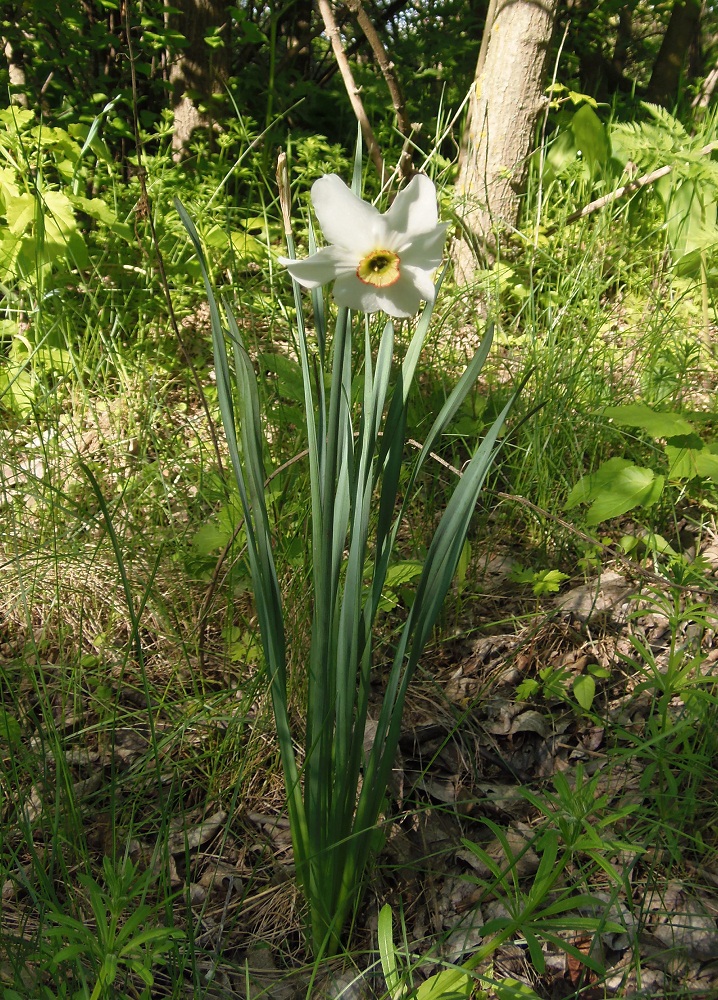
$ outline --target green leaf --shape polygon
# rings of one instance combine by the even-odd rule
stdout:
[[[304,386],[301,368],[298,362],[282,354],[265,352],[260,354],[257,359],[260,370],[271,373],[276,376],[277,390],[279,396],[297,403],[304,403]]]
[[[4,109],[0,112],[0,122],[6,126],[9,132],[14,133],[22,131],[34,123],[35,119],[35,113],[30,110],[24,110],[13,104],[12,107]]]
[[[718,454],[713,453],[709,448],[704,448],[696,457],[696,464],[698,471],[698,475],[708,478],[714,481],[718,482]]]
[[[510,574],[510,580],[515,583],[522,584],[532,584],[536,577],[536,571],[530,568],[525,568],[518,564],[517,564],[512,567]]]
[[[551,145],[544,162],[544,178],[548,183],[567,171],[578,169],[588,181],[609,159],[611,151],[607,130],[590,105],[585,103],[573,116],[568,127]]]
[[[718,456],[702,441],[698,435],[693,434],[680,438],[673,438],[665,445],[665,452],[669,463],[668,478],[675,480],[690,480],[697,477],[703,477],[718,481]]]
[[[577,149],[588,163],[592,171],[597,167],[606,163],[610,155],[610,145],[605,127],[593,109],[589,104],[585,104],[574,113],[571,124],[571,128]]]
[[[670,411],[662,412],[657,412],[644,404],[635,403],[624,405],[606,407],[602,413],[621,426],[632,426],[639,427],[655,438],[669,438],[680,435],[689,435],[695,433],[692,425],[684,418],[678,414]]]
[[[45,224],[47,239],[56,242],[60,241],[64,242],[69,234],[77,232],[77,224],[72,203],[66,195],[57,191],[48,191],[43,194],[42,199],[46,211],[44,220]]]
[[[385,581],[385,587],[392,589],[396,589],[410,582],[422,573],[423,563],[417,560],[404,560],[389,566],[387,571]]]
[[[380,911],[378,919],[378,944],[383,973],[387,989],[393,1000],[399,1000],[406,992],[406,987],[402,984],[397,965],[396,952],[393,941],[392,918],[392,912],[389,904],[385,904]]]
[[[471,544],[467,539],[464,543],[456,570],[456,582],[459,593],[463,590],[466,582],[467,573],[471,562],[472,550]]]
[[[9,364],[4,367],[0,367],[0,405],[10,408],[21,417],[26,417],[31,413],[34,405],[35,397],[36,382],[31,372],[23,365]]]
[[[569,579],[568,574],[555,570],[545,570],[534,573],[532,585],[533,592],[537,597],[547,593],[557,593],[563,580]]]
[[[27,231],[32,224],[35,216],[36,200],[30,193],[23,193],[16,198],[8,201],[5,212],[7,222],[10,232],[14,235],[18,235]]]
[[[459,969],[446,969],[432,976],[420,985],[416,993],[417,1000],[467,1000],[471,996],[473,980],[467,973]]]
[[[594,678],[589,674],[582,674],[575,678],[573,682],[573,692],[577,702],[586,711],[590,711],[595,695],[596,686]]]
[[[22,730],[20,725],[16,718],[8,713],[5,709],[0,708],[0,744],[5,743],[11,746],[20,742]]]
[[[206,556],[216,552],[225,546],[231,537],[232,531],[215,520],[212,520],[201,526],[194,535],[191,542],[192,549],[196,554]]]
[[[115,213],[105,201],[99,198],[90,199],[80,196],[72,195],[72,204],[78,209],[105,227],[111,232],[128,242],[133,242],[135,238],[134,229],[129,225],[119,221]]]
[[[492,985],[492,992],[494,992],[499,1000],[538,1000],[538,996],[532,988],[527,984],[512,978],[507,977]]]
[[[718,241],[718,227],[716,227],[716,199],[708,192],[712,190],[698,179],[691,180],[685,179],[674,179],[666,211],[666,223],[669,241],[672,247],[674,263],[682,263],[681,274],[698,273],[700,266],[700,254],[715,246]]]
[[[540,688],[540,683],[536,679],[530,678],[526,678],[516,687],[516,701],[530,701]]]
[[[593,525],[618,516],[638,506],[649,507],[657,502],[663,490],[664,477],[647,468],[640,467],[624,458],[613,458],[606,462],[595,472],[581,478],[571,491],[565,505],[567,511],[583,503],[592,503],[585,520],[587,525]]]
[[[599,469],[582,477],[576,484],[571,491],[564,506],[565,511],[569,511],[582,503],[588,503],[595,497],[602,488],[610,484],[615,476],[632,464],[629,460],[617,457],[609,460],[601,465]]]

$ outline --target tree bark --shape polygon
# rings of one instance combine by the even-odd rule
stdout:
[[[632,42],[633,28],[633,22],[632,11],[629,6],[623,6],[619,12],[619,22],[612,60],[613,68],[619,76],[623,76],[626,68],[627,60]]]
[[[211,128],[212,120],[208,114],[200,112],[197,103],[209,101],[213,94],[221,92],[228,73],[229,55],[229,14],[226,9],[226,0],[181,0],[176,5],[180,11],[175,22],[177,28],[187,40],[187,46],[177,58],[170,71],[174,114],[173,152],[175,159],[181,158],[194,130],[199,127]],[[213,29],[222,29],[223,43],[222,47],[210,47],[204,37]]]
[[[9,40],[3,37],[0,41],[8,67],[8,77],[12,102],[24,108],[28,107],[27,97],[23,89],[26,85],[26,77],[22,57]]]
[[[559,0],[497,0],[494,21],[484,29],[490,32],[483,65],[479,64],[472,89],[460,160],[457,188],[459,203],[458,210],[463,223],[463,234],[454,251],[457,280],[464,282],[471,280],[477,268],[476,249],[480,247],[491,254],[496,232],[503,226],[515,226],[518,218],[519,197],[527,173],[527,158],[532,145],[537,118],[543,105],[542,94],[547,56]]]
[[[702,0],[678,0],[674,4],[662,43],[653,68],[647,91],[647,99],[663,105],[671,104],[676,100],[682,73],[691,46],[698,32],[702,11]]]

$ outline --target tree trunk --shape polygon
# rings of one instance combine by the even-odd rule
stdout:
[[[457,280],[464,283],[472,278],[476,269],[476,247],[492,247],[495,232],[503,226],[515,226],[518,218],[519,196],[527,173],[527,158],[532,146],[536,121],[542,107],[542,93],[548,50],[559,0],[497,0],[494,21],[484,29],[490,33],[483,66],[479,63],[471,95],[460,160],[458,182],[459,212],[465,231],[454,252]]]
[[[194,129],[201,127],[212,128],[211,116],[200,111],[197,105],[202,102],[208,103],[213,94],[221,92],[228,73],[229,53],[229,14],[226,8],[226,0],[181,0],[176,5],[180,11],[174,24],[187,40],[187,47],[183,49],[170,70],[174,112],[174,130],[172,147],[175,159],[179,159],[185,151]],[[222,45],[214,47],[207,43],[206,36],[211,33],[222,40]]]
[[[671,104],[677,99],[680,80],[689,50],[698,32],[702,10],[702,0],[677,0],[672,9],[668,25],[658,54],[653,69],[647,90],[647,99],[665,105]]]
[[[26,84],[26,78],[22,58],[10,41],[3,37],[0,41],[8,67],[8,79],[12,103],[28,108],[27,96],[24,91]]]
[[[629,6],[623,6],[619,12],[619,19],[618,30],[615,43],[612,61],[613,67],[618,75],[622,76],[625,71],[628,56],[633,39],[632,11]]]

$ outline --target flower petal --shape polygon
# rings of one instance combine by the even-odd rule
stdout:
[[[433,279],[433,270],[429,271],[421,268],[404,265],[403,270],[403,274],[407,282],[411,283],[416,291],[422,299],[428,302],[434,302],[436,295],[436,291]]]
[[[413,276],[405,277],[403,273],[401,280],[390,286],[380,287],[364,284],[353,274],[345,273],[338,278],[334,286],[333,295],[338,305],[369,313],[381,311],[395,318],[405,318],[415,315],[419,308],[423,292],[413,284]]]
[[[352,273],[356,271],[357,262],[353,254],[349,254],[340,247],[330,246],[321,249],[303,260],[298,260],[282,257],[278,259],[279,263],[286,267],[292,277],[303,286],[310,289],[326,284],[336,279],[339,275],[348,271]]]
[[[338,277],[333,288],[333,296],[339,306],[349,308],[356,311],[371,312],[378,311],[381,307],[378,296],[379,290],[377,286],[369,285],[363,282],[353,273],[345,273]]]
[[[406,188],[400,191],[384,217],[388,228],[400,236],[409,237],[430,231],[437,225],[438,217],[436,189],[433,183],[426,175],[416,174]]]
[[[446,236],[450,223],[441,223],[429,232],[415,235],[407,248],[400,251],[402,264],[422,268],[426,270],[434,270],[441,264]]]
[[[325,238],[328,242],[355,253],[358,259],[377,247],[382,248],[387,228],[383,218],[376,208],[355,196],[337,174],[323,175],[312,185],[312,200],[318,220]]]

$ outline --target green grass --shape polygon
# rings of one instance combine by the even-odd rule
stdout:
[[[259,940],[269,944],[280,976],[308,961],[301,934],[304,915],[287,859],[286,830],[270,826],[286,809],[236,497],[217,460],[202,401],[171,329],[143,220],[128,241],[97,228],[88,240],[90,266],[79,275],[68,257],[42,273],[18,279],[6,301],[5,356],[27,336],[33,348],[13,377],[29,377],[27,397],[4,388],[0,501],[0,878],[4,887],[0,982],[5,997],[93,996],[105,959],[61,916],[93,926],[101,906],[124,922],[146,904],[142,926],[182,930],[157,957],[156,974],[169,996],[182,996],[186,981],[202,996],[216,955],[240,982],[246,950]],[[514,387],[532,373],[510,422],[491,489],[530,500],[532,508],[507,500],[478,512],[471,539],[473,558],[465,583],[449,602],[417,682],[416,705],[457,718],[460,732],[493,691],[489,678],[460,713],[446,703],[436,678],[447,643],[475,631],[486,602],[477,568],[487,549],[510,553],[536,569],[560,568],[578,583],[589,544],[561,521],[583,530],[580,512],[564,513],[565,499],[578,478],[615,454],[643,463],[662,460],[656,444],[601,417],[602,407],[639,398],[658,408],[704,411],[708,437],[714,422],[715,359],[705,343],[700,284],[675,278],[644,233],[617,224],[621,212],[565,228],[535,249],[529,245],[480,280],[498,322],[497,342],[476,398],[469,399],[436,453],[458,470]],[[581,793],[547,780],[531,786],[533,817],[542,852],[553,844],[570,859],[573,892],[631,896],[632,886],[698,879],[699,865],[716,857],[715,758],[718,705],[711,661],[696,655],[697,643],[714,624],[715,583],[699,565],[693,578],[650,549],[636,566],[669,581],[653,603],[668,601],[669,666],[645,647],[624,650],[588,713],[563,705],[574,725],[606,727],[608,751],[600,778],[585,772]],[[299,722],[304,710],[304,667],[309,638],[306,541],[307,475],[295,397],[269,356],[295,360],[288,286],[272,264],[280,229],[273,197],[247,155],[239,205],[220,189],[202,222],[219,283],[230,292],[260,371],[260,390],[272,425],[269,467],[293,461],[273,482],[271,516],[288,569],[283,579],[291,663],[290,710]],[[215,423],[219,419],[202,293],[168,195],[183,192],[180,173],[165,159],[152,165],[150,191],[178,319]],[[418,436],[439,410],[480,325],[463,293],[450,291],[440,304],[410,423]],[[711,482],[672,485],[658,505],[627,518],[676,542],[687,521],[711,530],[717,497]],[[457,476],[439,462],[426,473],[401,537],[403,558],[420,559]],[[481,888],[525,906],[526,887],[508,856]],[[211,842],[169,854],[169,838],[221,810],[225,817]],[[196,209],[208,203],[234,160],[228,154],[188,181]],[[109,176],[105,198],[125,221],[138,191]],[[642,720],[622,718],[611,702],[645,684]],[[144,990],[141,980],[124,965],[103,997]],[[512,631],[541,611],[529,592],[512,606]],[[402,911],[401,881],[380,864],[374,877]],[[252,218],[251,241],[238,253],[222,234]],[[387,615],[379,649],[389,648],[405,609],[401,592],[397,610]],[[106,883],[113,882],[128,856],[141,871],[121,889]],[[594,530],[613,544],[627,528],[626,519]],[[237,872],[232,893],[221,865],[213,888],[209,874],[218,859]],[[487,844],[486,825],[466,821],[468,840]],[[349,952],[372,947],[369,933],[358,925]],[[312,181],[311,150],[295,176]],[[92,471],[103,499],[91,488],[83,463]],[[58,943],[78,948],[58,961]],[[634,918],[648,920],[641,895]],[[559,713],[547,698],[538,709]]]

